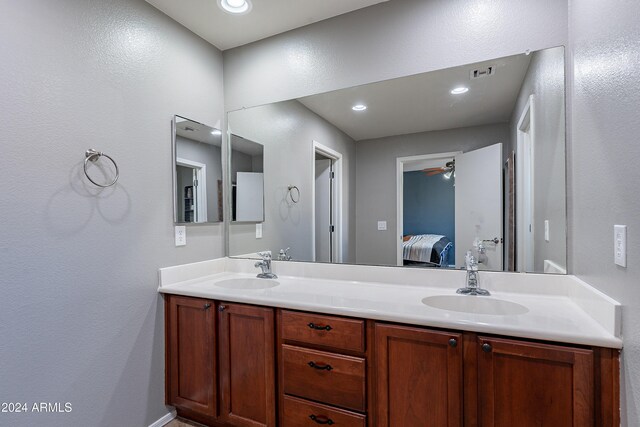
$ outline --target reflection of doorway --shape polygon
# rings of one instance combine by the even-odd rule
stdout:
[[[178,216],[179,222],[207,222],[206,182],[206,165],[201,163],[181,158],[176,158],[176,177],[178,193]]]
[[[452,160],[460,152],[445,153],[421,155],[397,158],[397,254],[396,264],[399,266],[405,265],[405,261],[403,255],[404,241],[407,234],[416,235],[413,225],[405,224],[406,213],[404,208],[412,204],[405,202],[405,198],[414,197],[410,194],[405,195],[405,190],[412,191],[408,189],[404,179],[410,177],[404,173],[417,172],[424,175],[421,170],[438,166],[444,166],[447,162]],[[440,218],[436,220],[428,221],[429,226],[419,229],[420,235],[432,235],[439,234],[448,235],[447,238],[454,239],[453,233],[446,233],[439,229],[434,229],[433,225],[437,223],[448,222],[453,223],[455,219],[453,206],[446,218]],[[431,178],[443,180],[447,179],[454,180],[450,173],[446,179],[443,174]],[[448,264],[448,259],[447,261],[444,265]]]
[[[516,261],[519,271],[535,271],[534,248],[534,164],[534,117],[533,113],[534,95],[531,94],[518,122],[516,156],[517,164],[516,171],[517,175],[516,190],[516,208],[517,250]]]
[[[342,262],[342,199],[341,195],[342,155],[336,151],[314,141],[313,146],[313,152],[312,171],[313,175],[312,208],[312,225],[313,235],[312,244],[313,260],[319,262]]]
[[[333,186],[333,166],[334,160],[316,152],[315,163],[315,244],[316,262],[332,262],[333,256],[332,238],[334,233],[332,213],[333,196],[332,198]]]
[[[404,197],[403,190],[405,165],[418,161],[439,159],[443,160],[455,158],[455,227],[454,246],[456,267],[463,267],[466,250],[471,250],[476,252],[481,269],[502,270],[503,213],[502,200],[502,144],[499,143],[463,153],[457,152],[397,158],[397,265],[403,265]]]

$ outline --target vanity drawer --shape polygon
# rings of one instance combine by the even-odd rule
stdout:
[[[365,352],[365,324],[363,320],[352,319],[339,317],[296,312],[283,310],[281,319],[282,335],[282,339],[328,347],[343,350],[347,350],[359,352]]]
[[[283,423],[283,427],[316,427],[319,425],[332,425],[338,427],[366,427],[366,417],[363,415],[296,398],[295,397],[285,396],[284,400]]]
[[[363,412],[366,406],[366,388],[365,381],[366,363],[363,358],[341,355],[287,345],[282,345],[283,387],[284,393]]]

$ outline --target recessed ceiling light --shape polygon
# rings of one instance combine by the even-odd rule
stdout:
[[[210,133],[213,135],[220,135],[223,133],[220,130],[216,129],[215,129]]]
[[[363,111],[367,109],[367,106],[363,104],[357,104],[352,107],[352,110],[357,111]]]
[[[252,6],[251,2],[248,0],[218,0],[218,4],[224,11],[229,13],[238,15],[239,14],[246,14],[251,10]]]
[[[456,95],[465,93],[469,91],[469,89],[468,87],[464,87],[460,86],[462,87],[457,87],[453,89],[452,89],[450,93]]]

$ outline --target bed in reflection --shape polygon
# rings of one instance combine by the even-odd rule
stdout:
[[[418,235],[407,235],[403,236],[403,265],[415,267],[431,267],[448,268],[449,251],[453,248],[453,244],[447,236],[432,234],[420,234]]]

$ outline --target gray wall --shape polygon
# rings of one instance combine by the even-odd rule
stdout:
[[[506,144],[510,136],[508,124],[501,124],[472,127],[396,136],[356,142],[356,257],[357,263],[370,264],[395,265],[397,255],[396,222],[396,158],[417,155],[460,151],[464,152],[501,142]],[[387,221],[387,231],[377,231],[377,221]]]
[[[176,141],[176,146],[177,157],[206,164],[207,214],[207,222],[217,222],[222,220],[219,215],[218,180],[222,180],[222,164],[221,147],[192,140],[177,136]],[[179,199],[183,199],[183,189],[179,187],[178,196]],[[182,200],[183,205],[185,200]]]
[[[297,101],[287,101],[236,111],[229,114],[229,128],[232,133],[264,145],[265,193],[265,216],[262,239],[255,239],[255,224],[230,224],[230,255],[243,255],[263,250],[271,250],[276,257],[278,250],[291,247],[290,255],[297,260],[312,260],[312,191],[315,179],[311,172],[311,166],[314,161],[313,140],[334,149],[343,155],[343,230],[342,251],[345,262],[355,262],[355,199],[351,197],[355,192],[355,142],[345,134]],[[287,185],[297,185],[300,191],[300,200],[298,204],[286,203]]]
[[[71,414],[0,414],[0,424],[15,426],[147,426],[167,412],[164,403],[163,309],[157,291],[157,268],[222,256],[221,225],[188,227],[188,246],[175,249],[173,231],[171,121],[175,113],[221,128],[223,120],[222,59],[220,52],[140,0],[25,0],[0,2],[0,103],[2,144],[0,208],[4,232],[0,242],[1,287],[0,332],[0,402],[72,402]],[[122,174],[117,187],[98,191],[80,173],[85,150],[91,147],[104,151],[118,162]]]
[[[534,52],[511,118],[511,150],[516,148],[518,122],[530,95],[534,94],[534,104],[533,111],[535,118],[533,133],[535,134],[534,149],[534,271],[544,271],[544,260],[551,260],[561,266],[566,267],[566,257],[567,253],[566,234],[565,129],[565,56],[563,47]],[[544,220],[549,220],[550,228],[550,242],[544,240]]]
[[[471,63],[565,44],[567,40],[567,0],[392,0],[224,52],[225,88],[225,105],[227,111],[329,91],[383,80]]]
[[[582,0],[571,3],[571,56],[573,60],[571,122],[572,141],[569,153],[571,171],[569,187],[571,200],[570,221],[572,272],[622,303],[624,345],[622,385],[622,425],[631,427],[640,425],[640,265],[637,261],[640,251],[640,198],[637,193],[640,180],[640,145],[637,140],[640,133],[640,83],[637,72],[640,61],[640,33],[638,22],[640,3],[635,1],[612,0],[608,1]],[[628,224],[628,268],[614,266],[613,224]]]

